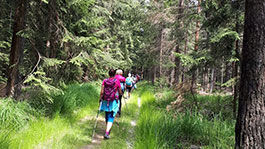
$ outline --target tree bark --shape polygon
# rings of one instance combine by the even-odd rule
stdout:
[[[209,77],[208,72],[208,68],[206,67],[204,68],[203,77],[203,91],[206,92],[208,91]]]
[[[251,148],[264,149],[265,147],[265,93],[265,37],[265,0],[246,0],[245,7],[245,20],[244,29],[243,44],[242,55],[241,72],[240,87],[239,104],[238,113],[235,132],[237,133],[235,138],[236,142],[235,147],[237,149],[243,149]]]
[[[211,94],[214,88],[216,79],[216,77],[215,73],[216,75],[215,68],[212,68],[211,75],[211,79],[210,88],[210,92]]]
[[[156,81],[157,77],[156,75],[157,67],[155,65],[153,71],[153,75],[152,84],[154,85]]]
[[[235,119],[236,117],[236,112],[237,108],[236,110],[237,104],[238,96],[239,80],[238,82],[239,69],[238,71],[239,67],[239,64],[241,57],[240,59],[239,40],[237,40],[236,43],[235,47],[236,55],[236,56],[239,60],[239,61],[233,62],[233,78],[235,78],[235,84],[233,88],[233,94],[234,92],[233,101],[233,112]],[[236,30],[238,34],[239,32],[239,24],[237,21],[236,26]]]
[[[173,68],[172,70],[171,68],[170,77],[171,77],[170,82],[170,87],[172,87],[175,81],[175,68]],[[172,52],[171,56],[171,60],[174,61],[175,61],[176,57],[174,53]]]
[[[19,0],[18,3],[17,7],[15,11],[14,18],[13,33],[12,42],[9,60],[8,77],[7,85],[6,90],[6,95],[9,96],[14,96],[15,84],[17,81],[19,70],[18,71],[20,57],[23,50],[23,38],[17,35],[18,32],[24,29],[25,25],[25,21],[26,7],[26,0]]]
[[[184,0],[179,0],[179,2],[178,7],[179,7],[177,19],[180,24],[180,28],[183,28],[184,24],[183,23],[183,18],[182,20],[184,8],[183,5],[184,7]],[[179,82],[180,74],[181,63],[179,58],[175,58],[175,66],[176,64],[175,71],[175,78],[174,80],[175,84],[178,84],[180,81]],[[180,42],[177,42],[175,49],[176,54],[177,53],[180,53]]]
[[[159,77],[162,77],[162,70],[163,56],[163,43],[164,33],[164,29],[163,24],[162,26],[161,24],[162,28],[160,32],[160,36],[159,39],[160,37],[159,44]]]
[[[56,0],[50,0],[48,4],[49,12],[48,30],[49,34],[48,39],[46,44],[48,49],[50,49],[50,51],[47,51],[46,56],[51,58],[55,58],[56,56],[56,51],[58,38],[58,31],[59,29],[57,25],[59,19],[59,15],[57,11],[57,5]]]
[[[196,26],[195,39],[195,43],[194,50],[195,52],[198,51],[199,34],[200,28],[200,22],[198,19],[196,22]],[[192,82],[191,86],[191,90],[194,90],[196,87],[197,82],[196,84],[197,77],[196,76],[197,68],[195,68],[192,74],[192,79],[191,84]],[[197,11],[198,15],[199,15],[201,11],[201,6],[200,8],[201,4],[201,0],[198,0]]]

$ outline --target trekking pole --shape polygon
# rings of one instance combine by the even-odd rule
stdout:
[[[102,104],[102,100],[99,105],[99,108],[97,113],[96,120],[93,130],[92,135],[92,139],[90,140],[93,140],[94,135],[97,124],[97,122],[100,110]]]

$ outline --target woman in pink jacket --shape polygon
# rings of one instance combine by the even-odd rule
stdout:
[[[123,72],[122,70],[118,69],[116,72],[115,78],[118,80],[119,80],[121,87],[122,92],[124,93],[125,87],[125,77],[122,76]],[[121,116],[121,108],[122,102],[121,98],[122,100],[122,95],[119,95],[119,102],[120,100],[119,105],[120,103],[119,107],[119,111],[118,112],[119,116]]]

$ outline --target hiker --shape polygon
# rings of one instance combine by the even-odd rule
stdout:
[[[127,94],[127,97],[129,100],[131,92],[133,85],[133,81],[131,77],[131,75],[129,72],[128,76],[125,81]]]
[[[137,82],[141,81],[140,80],[140,75],[138,74],[136,74]]]
[[[106,128],[105,134],[104,137],[105,139],[109,139],[110,137],[110,131],[111,129],[116,115],[119,110],[119,95],[122,95],[121,86],[119,80],[118,80],[114,77],[115,75],[115,70],[113,69],[112,68],[109,72],[109,78],[105,79],[102,84],[100,96],[100,101],[98,102],[102,102],[101,108],[100,109],[101,111],[105,111]]]
[[[123,95],[125,88],[125,79],[126,81],[125,77],[122,76],[123,72],[122,70],[118,69],[116,72],[115,78],[120,81],[120,82],[122,93]],[[119,98],[119,107],[118,116],[121,116],[121,112],[122,102],[122,95],[120,95]]]
[[[133,86],[132,90],[136,89],[138,87],[136,86],[137,80],[136,75],[133,75],[132,79],[133,81]]]

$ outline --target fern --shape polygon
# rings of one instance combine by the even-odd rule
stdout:
[[[239,40],[240,38],[237,32],[235,31],[229,30],[231,29],[225,28],[227,29],[221,29],[215,36],[211,38],[211,43],[216,43],[222,41],[220,40],[226,37],[230,37],[234,39],[235,40]]]
[[[22,83],[26,83],[29,84],[33,87],[38,87],[42,89],[43,89],[44,93],[46,93],[47,95],[56,94],[54,95],[58,94],[62,94],[62,90],[58,88],[56,88],[56,87],[49,84],[49,80],[50,81],[53,79],[46,77],[46,73],[40,69],[40,70],[35,72],[27,77],[27,79]],[[52,103],[52,100],[51,101]]]
[[[43,60],[44,61],[43,66],[46,67],[50,67],[63,64],[64,62],[65,64],[65,61],[56,59],[54,58],[48,58],[44,57]]]

